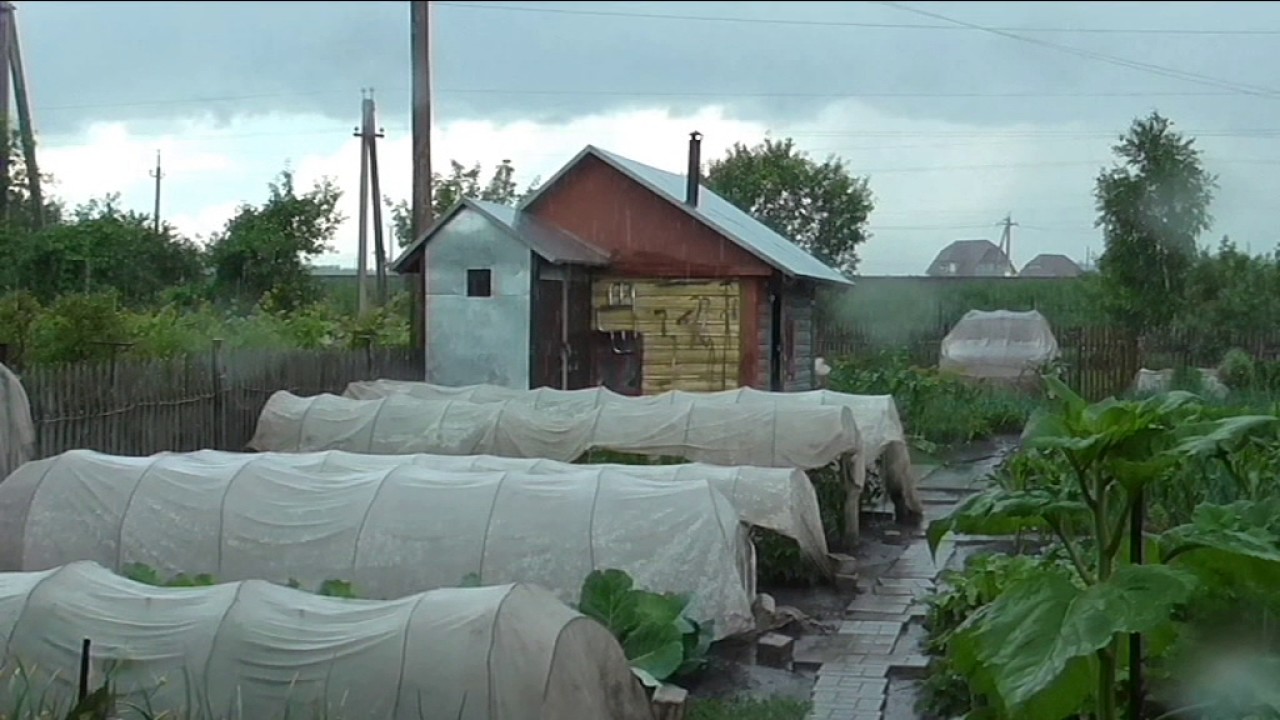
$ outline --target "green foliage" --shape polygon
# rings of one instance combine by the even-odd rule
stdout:
[[[660,594],[634,588],[632,579],[623,570],[610,569],[593,571],[585,580],[580,593],[579,611],[606,626],[620,642],[635,674],[646,686],[655,687],[673,677],[694,672],[705,665],[712,636],[711,627],[697,623],[684,614],[690,599],[672,594]]]
[[[463,198],[472,198],[511,206],[535,190],[539,181],[536,177],[522,194],[518,190],[514,178],[514,168],[510,160],[503,160],[495,169],[487,181],[481,182],[482,167],[478,163],[468,168],[455,160],[450,160],[450,174],[433,173],[432,186],[432,218],[439,218]],[[411,208],[408,202],[403,200],[397,202],[385,197],[384,202],[390,204],[393,234],[399,247],[406,247],[414,241],[411,230],[412,224]]]
[[[1256,374],[1253,358],[1247,353],[1237,348],[1228,351],[1219,367],[1219,377],[1229,388],[1248,388],[1254,386]]]
[[[759,699],[744,698],[727,700],[721,699],[693,699],[689,701],[686,717],[690,720],[805,720],[811,708],[810,702],[781,698]]]
[[[955,629],[947,640],[947,661],[965,677],[973,694],[989,699],[998,716],[1014,718],[1064,717],[1090,711],[1100,720],[1115,719],[1120,634],[1149,633],[1163,640],[1183,629],[1184,606],[1210,589],[1254,581],[1274,583],[1280,576],[1280,528],[1275,524],[1280,505],[1239,504],[1201,508],[1191,525],[1175,528],[1154,540],[1157,564],[1135,565],[1124,550],[1131,510],[1147,489],[1167,483],[1178,468],[1196,458],[1234,449],[1265,428],[1273,427],[1276,419],[1252,416],[1212,418],[1193,395],[1175,391],[1138,401],[1108,400],[1090,405],[1051,376],[1045,379],[1056,406],[1035,414],[1025,433],[1027,447],[1062,458],[1067,468],[1016,487],[1000,486],[961,505],[951,517],[933,524],[928,531],[933,545],[949,530],[1008,535],[1034,529],[1052,533],[1071,562],[1070,571],[1046,564],[1012,585]]]
[[[234,299],[244,306],[264,302],[287,311],[315,303],[319,293],[316,281],[308,267],[308,260],[328,250],[343,217],[336,207],[342,193],[330,180],[322,180],[309,191],[300,195],[295,191],[293,174],[286,169],[269,186],[269,198],[262,206],[242,205],[236,214],[212,240],[208,250],[212,276],[213,291],[217,297]]]
[[[947,572],[941,579],[945,588],[927,599],[925,626],[928,632],[925,648],[934,658],[917,704],[917,710],[931,717],[960,717],[976,707],[986,707],[989,703],[983,696],[974,696],[967,680],[956,668],[948,656],[948,647],[953,634],[968,618],[997,599],[1013,584],[1034,576],[1040,568],[1042,560],[1025,556],[988,554],[971,557],[963,572]]]
[[[836,363],[830,376],[830,388],[840,392],[859,394],[888,394],[893,396],[904,424],[912,435],[934,443],[946,444],[967,442],[1002,432],[1015,432],[1020,429],[1036,403],[1031,397],[1011,389],[975,383],[935,369],[912,366],[902,353],[883,353],[874,358],[845,360]]]
[[[142,563],[131,563],[124,566],[120,572],[123,576],[133,581],[149,585],[163,587],[200,587],[213,585],[217,583],[212,576],[204,573],[190,576],[183,573],[179,573],[168,579],[163,579],[154,568]]]
[[[8,277],[3,286],[28,290],[44,302],[70,292],[114,292],[125,304],[134,305],[155,301],[169,287],[202,281],[203,267],[200,249],[166,225],[159,233],[153,231],[151,218],[136,212],[121,210],[117,194],[77,207],[69,221],[51,225],[38,233],[14,235],[7,247],[0,278]]]
[[[707,184],[717,193],[834,268],[853,274],[857,264],[857,246],[868,238],[866,223],[874,204],[867,179],[853,176],[842,161],[833,156],[819,163],[797,149],[792,139],[775,140],[767,138],[761,143],[751,147],[736,142],[725,157],[712,162],[707,169]]]
[[[1113,319],[1138,333],[1165,327],[1177,315],[1186,296],[1188,277],[1197,255],[1196,244],[1199,235],[1211,225],[1209,210],[1217,179],[1204,170],[1194,142],[1173,130],[1172,122],[1155,112],[1137,120],[1113,148],[1120,163],[1098,175],[1095,193],[1099,215],[1097,223],[1104,233],[1106,248],[1099,262],[1106,307]]]
[[[315,593],[322,596],[349,599],[359,598],[352,583],[338,579],[327,579],[320,584]]]

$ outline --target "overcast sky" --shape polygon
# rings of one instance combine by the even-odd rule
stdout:
[[[1280,3],[680,2],[433,2],[434,163],[514,161],[520,183],[550,175],[587,143],[682,173],[688,131],[704,132],[704,159],[717,156],[733,143],[788,136],[816,156],[838,155],[869,180],[876,197],[871,240],[861,249],[863,274],[919,274],[941,247],[956,239],[999,236],[995,224],[1008,212],[1016,222],[1013,259],[1019,266],[1039,252],[1061,252],[1079,259],[1102,248],[1093,220],[1092,181],[1110,156],[1110,145],[1135,116],[1158,109],[1195,137],[1220,184],[1210,245],[1224,233],[1258,253],[1276,248],[1270,201],[1280,195],[1280,42]],[[44,167],[57,176],[57,193],[72,203],[118,191],[128,207],[151,212],[155,150],[164,155],[163,215],[193,237],[217,232],[240,202],[260,202],[270,179],[287,164],[306,182],[327,174],[345,188],[347,222],[329,261],[354,265],[359,156],[353,137],[362,87],[374,87],[386,136],[380,145],[384,193],[398,199],[409,195],[409,2],[46,2],[18,2],[18,22]]]

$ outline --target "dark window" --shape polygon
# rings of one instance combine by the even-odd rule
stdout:
[[[487,269],[467,269],[467,297],[490,297],[492,294],[491,279],[491,270]]]

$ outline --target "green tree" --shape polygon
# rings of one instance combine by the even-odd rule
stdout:
[[[479,162],[469,168],[454,160],[450,160],[451,169],[448,175],[433,172],[432,189],[432,203],[433,217],[440,217],[462,198],[472,198],[507,205],[513,205],[536,189],[539,182],[537,177],[521,194],[514,179],[514,167],[510,160],[503,160],[495,169],[487,181],[481,182],[482,168]],[[406,247],[413,242],[411,227],[412,216],[410,203],[403,200],[396,202],[387,197],[385,201],[391,206],[392,231],[400,248]]]
[[[69,292],[114,292],[121,302],[131,305],[153,302],[167,289],[180,285],[199,282],[204,271],[200,249],[166,225],[156,234],[149,216],[120,209],[118,195],[109,195],[76,207],[67,221],[49,226],[37,233],[15,227],[7,248],[6,266],[11,274],[9,286],[28,290],[45,303]]]
[[[822,162],[815,161],[796,148],[792,139],[775,140],[767,138],[755,147],[736,143],[723,158],[712,162],[707,171],[707,184],[717,193],[834,268],[852,274],[858,265],[857,246],[868,238],[866,223],[875,203],[867,179],[853,176],[841,159],[831,157]]]
[[[329,249],[335,234],[344,218],[336,208],[342,192],[328,179],[319,180],[307,193],[296,193],[292,171],[284,170],[269,186],[269,197],[262,206],[242,205],[220,233],[213,238],[208,251],[215,298],[253,305],[269,298],[274,307],[287,311],[306,305],[318,298],[319,288],[307,261]]]
[[[1197,257],[1197,238],[1211,225],[1210,207],[1216,187],[1216,178],[1205,171],[1194,142],[1174,130],[1172,122],[1155,112],[1136,120],[1113,148],[1118,164],[1102,171],[1096,181],[1095,197],[1099,216],[1095,224],[1104,231],[1105,249],[1099,261],[1106,310],[1113,319],[1138,334],[1165,327],[1181,310],[1188,275]]]

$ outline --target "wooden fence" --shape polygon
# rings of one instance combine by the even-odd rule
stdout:
[[[348,382],[381,378],[417,380],[424,376],[421,352],[393,347],[335,351],[278,351],[244,350],[224,352],[214,347],[209,353],[156,361],[122,360],[25,369],[20,376],[30,399],[37,435],[39,458],[81,447],[122,455],[147,455],[164,451],[182,452],[202,449],[243,450],[252,436],[261,410],[270,394],[283,389],[300,394],[341,393]]]
[[[1143,338],[1141,343],[1122,329],[1111,327],[1054,328],[1068,384],[1087,398],[1096,399],[1120,393],[1131,387],[1139,368],[1158,369],[1192,367],[1217,367],[1228,349],[1239,348],[1259,360],[1274,362],[1280,359],[1280,332],[1262,332],[1239,336],[1217,335],[1210,337],[1186,331],[1176,331]],[[869,334],[855,327],[822,326],[818,328],[817,355],[829,359],[844,357],[869,357],[884,351],[904,352],[913,364],[932,367],[938,363],[941,342],[951,327],[939,325],[919,331],[891,345],[876,342]]]

